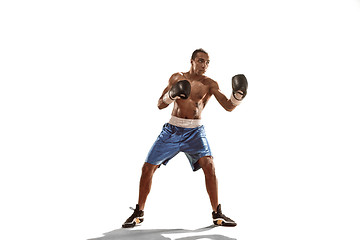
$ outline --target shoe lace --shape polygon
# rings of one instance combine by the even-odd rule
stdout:
[[[229,221],[233,221],[233,220],[222,213],[222,211],[218,211],[216,214],[217,216]]]
[[[134,219],[136,217],[138,213],[134,210],[137,210],[131,207],[129,207],[130,209],[134,211],[131,216],[127,219],[127,222],[133,221],[133,217]]]
[[[222,214],[220,214],[222,218],[225,218],[223,219],[230,221],[234,221],[232,219],[228,217],[221,213]]]

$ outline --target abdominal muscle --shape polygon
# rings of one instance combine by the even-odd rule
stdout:
[[[201,119],[201,114],[205,106],[211,95],[209,93],[209,81],[204,80],[197,80],[192,81],[188,79],[191,84],[191,92],[190,96],[186,99],[179,99],[175,101],[172,113],[173,116],[186,119]]]
[[[203,105],[202,101],[196,102],[190,99],[185,99],[187,100],[178,99],[180,100],[175,101],[174,106],[172,113],[172,115],[180,118],[189,119],[201,119],[201,113],[203,109]]]

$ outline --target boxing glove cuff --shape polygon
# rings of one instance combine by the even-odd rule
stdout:
[[[232,104],[235,106],[236,106],[240,105],[241,101],[241,100],[236,99],[234,96],[234,94],[231,94],[231,95],[230,99]]]
[[[167,92],[163,97],[162,99],[164,103],[168,104],[168,105],[172,103],[172,102],[175,100],[171,98],[169,94],[169,92]]]

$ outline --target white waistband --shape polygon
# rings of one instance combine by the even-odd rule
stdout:
[[[180,118],[173,116],[172,115],[170,121],[169,119],[169,124],[179,127],[186,128],[195,128],[201,126],[201,119],[188,119]]]

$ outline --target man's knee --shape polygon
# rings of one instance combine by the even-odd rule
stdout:
[[[155,172],[158,167],[157,165],[153,165],[149,163],[145,162],[142,168],[142,176],[152,176],[154,172]]]
[[[206,175],[211,175],[215,176],[215,166],[213,160],[214,159],[210,156],[205,156],[199,160],[199,163],[203,170]]]

